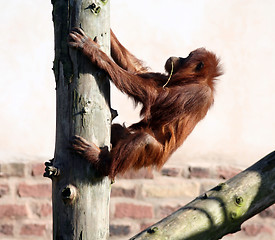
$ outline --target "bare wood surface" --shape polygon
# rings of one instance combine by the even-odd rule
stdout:
[[[96,2],[85,0],[52,0],[53,8],[53,16],[55,35],[55,49],[54,72],[56,80],[57,121],[56,130],[56,144],[54,160],[49,168],[56,173],[50,176],[53,181],[53,240],[67,240],[71,239],[84,240],[103,240],[108,238],[110,182],[108,178],[101,178],[97,176],[91,165],[69,151],[69,139],[74,135],[79,135],[96,144],[100,147],[109,146],[111,117],[109,106],[109,82],[104,73],[93,66],[79,53],[75,50],[69,49],[67,43],[69,31],[74,27],[81,27],[91,37],[97,36],[98,41],[104,51],[109,55],[110,45],[109,2],[101,0]]]
[[[275,202],[275,152],[272,152],[255,164],[224,183],[220,184],[211,190],[200,196],[188,204],[169,216],[130,239],[133,240],[162,240],[166,239],[173,240],[216,240],[229,233],[233,233],[239,230],[242,223],[271,205]]]

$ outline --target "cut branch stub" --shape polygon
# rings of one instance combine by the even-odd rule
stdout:
[[[54,177],[56,177],[60,175],[60,170],[57,168],[53,166],[53,160],[55,159],[52,159],[47,162],[45,162],[45,173],[42,175],[45,177],[47,177],[51,179]]]
[[[63,201],[66,205],[71,204],[73,203],[77,196],[77,190],[75,186],[74,188],[74,186],[70,184],[63,188],[63,190],[61,192],[61,196]]]

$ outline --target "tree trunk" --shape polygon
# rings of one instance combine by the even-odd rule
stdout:
[[[79,135],[101,147],[109,147],[111,116],[109,108],[109,95],[110,89],[109,82],[104,73],[93,66],[80,54],[75,50],[69,49],[67,43],[69,31],[74,27],[80,27],[92,38],[96,36],[102,50],[109,54],[110,48],[110,38],[109,5],[108,0],[95,1],[81,0],[52,0],[53,8],[53,16],[55,35],[55,51],[54,70],[56,82],[57,112],[56,139],[55,154],[52,166],[48,166],[53,183],[53,240],[103,240],[108,238],[109,220],[110,181],[107,177],[103,178],[99,177],[88,162],[71,153],[68,148],[70,138],[74,135]]]
[[[275,193],[274,189],[275,175],[275,152],[273,152],[255,164],[224,183],[220,184],[211,190],[200,196],[174,213],[135,236],[130,240],[160,240],[164,239],[175,240],[217,240],[229,233],[233,233],[239,230],[242,223],[271,205],[275,202]]]

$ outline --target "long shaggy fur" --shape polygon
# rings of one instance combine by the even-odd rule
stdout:
[[[140,114],[143,119],[139,122],[134,124],[127,128],[117,124],[113,125],[112,130],[112,149],[110,153],[105,152],[98,155],[98,151],[92,143],[87,148],[87,141],[79,137],[77,141],[72,141],[72,147],[89,161],[93,163],[103,175],[109,175],[112,179],[119,173],[123,173],[129,169],[137,169],[150,166],[160,169],[170,156],[184,141],[194,128],[199,121],[204,118],[208,110],[214,102],[215,81],[222,73],[217,57],[213,53],[201,48],[191,52],[187,58],[170,57],[165,64],[166,74],[149,72],[147,68],[143,66],[142,62],[129,52],[118,40],[111,30],[111,51],[112,59],[99,49],[99,46],[80,29],[76,29],[71,32],[70,37],[69,45],[81,50],[89,59],[93,63],[106,72],[119,90],[133,98],[136,103],[142,103],[142,109]],[[85,148],[82,152],[76,150],[80,148]],[[97,154],[90,154],[95,151]]]

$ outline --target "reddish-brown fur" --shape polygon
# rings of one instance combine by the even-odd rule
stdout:
[[[197,123],[205,116],[208,110],[213,103],[213,96],[215,85],[215,79],[222,74],[217,57],[212,53],[202,48],[196,50],[190,53],[187,58],[182,58],[172,57],[168,59],[165,65],[166,74],[149,72],[147,68],[143,66],[142,62],[135,57],[126,49],[121,44],[111,30],[111,53],[113,60],[109,58],[106,54],[99,49],[99,45],[85,34],[81,29],[74,29],[70,34],[70,38],[69,45],[82,51],[89,59],[95,65],[107,72],[111,79],[118,89],[132,97],[134,101],[143,105],[141,112],[142,120],[134,124],[127,128],[117,124],[112,126],[112,149],[110,153],[105,149],[100,151],[94,144],[88,143],[85,139],[75,136],[72,141],[72,148],[95,165],[100,172],[113,178],[119,173],[123,173],[129,169],[139,169],[143,167],[153,166],[160,169],[170,156],[184,141],[194,128]]]

